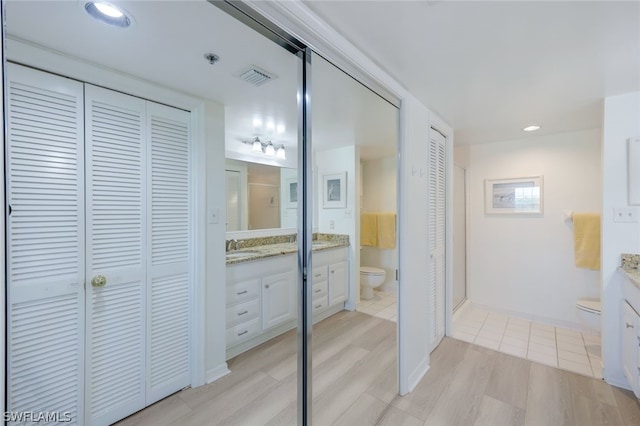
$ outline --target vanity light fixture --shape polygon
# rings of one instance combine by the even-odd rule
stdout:
[[[275,157],[282,160],[286,159],[286,155],[285,148],[283,144],[281,144],[277,147],[270,141],[265,142],[261,141],[259,137],[255,137],[248,141],[243,140],[242,143],[252,145],[251,151],[257,153],[262,153],[267,156],[271,157]]]
[[[522,129],[523,131],[528,132],[539,130],[542,127],[538,125],[532,125],[527,127],[526,127]]]
[[[86,12],[94,18],[109,25],[124,28],[130,27],[133,23],[133,17],[124,10],[108,2],[94,1],[84,2],[84,8]]]

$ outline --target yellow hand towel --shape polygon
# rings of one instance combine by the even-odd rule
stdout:
[[[391,249],[395,248],[396,244],[396,213],[380,213],[378,216],[378,242],[377,247],[384,249]]]
[[[370,246],[375,247],[377,244],[378,234],[378,225],[377,214],[373,213],[363,213],[361,216],[361,233],[360,244],[364,246]]]
[[[601,223],[600,214],[596,213],[573,213],[574,239],[575,263],[577,267],[595,270],[600,270],[600,221]]]

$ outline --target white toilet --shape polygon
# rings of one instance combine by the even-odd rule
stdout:
[[[576,306],[578,310],[578,315],[583,324],[584,324],[593,332],[597,332],[599,335],[601,328],[600,320],[601,308],[601,300],[585,299],[580,299],[576,301]]]
[[[379,287],[383,282],[384,284],[386,274],[385,270],[373,267],[361,266],[360,269],[360,288],[361,290],[360,295],[361,299],[371,299],[374,297],[374,293],[373,289]]]

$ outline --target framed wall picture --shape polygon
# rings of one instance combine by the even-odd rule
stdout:
[[[286,196],[287,204],[287,208],[293,209],[297,208],[298,194],[298,183],[296,178],[287,179],[286,192],[287,190]]]
[[[347,174],[345,171],[340,173],[330,174],[323,175],[323,208],[346,208],[347,204],[346,184]]]
[[[543,213],[543,176],[535,176],[531,177],[504,179],[485,179],[485,214],[539,214]]]

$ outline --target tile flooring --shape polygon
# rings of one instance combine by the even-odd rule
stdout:
[[[469,307],[454,317],[453,328],[453,338],[471,343],[511,355],[580,374],[590,377],[602,378],[601,345],[599,335],[583,333],[573,330],[511,317]]]
[[[361,299],[356,308],[357,311],[380,318],[392,321],[397,323],[397,299],[396,292],[392,291],[374,290],[375,295],[373,299],[367,300]]]

